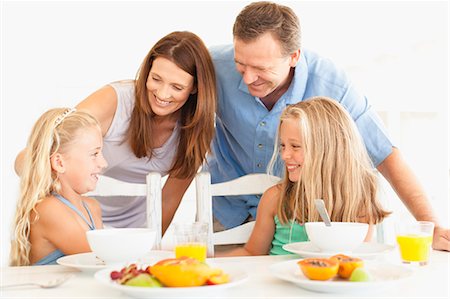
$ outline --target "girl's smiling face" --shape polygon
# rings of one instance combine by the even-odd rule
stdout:
[[[302,134],[301,129],[299,125],[299,120],[288,118],[290,119],[283,120],[280,126],[279,138],[280,144],[280,154],[286,166],[286,170],[288,174],[290,181],[295,182],[299,180],[304,160],[304,150]]]

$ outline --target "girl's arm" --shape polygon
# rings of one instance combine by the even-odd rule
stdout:
[[[172,221],[176,211],[185,193],[192,181],[193,177],[185,179],[180,179],[172,177],[170,174],[162,190],[162,232],[163,236]]]
[[[369,223],[369,226],[367,234],[364,240],[364,242],[371,242],[373,237],[373,234],[375,226],[374,224]]]
[[[365,223],[369,224],[368,231],[364,240],[364,242],[371,242],[373,237],[373,233],[375,228],[375,226],[366,215],[367,214],[364,214],[357,217],[357,221],[361,223]]]
[[[280,189],[279,185],[275,185],[264,192],[257,209],[257,213],[256,222],[251,235],[246,244],[242,247],[226,252],[217,254],[216,256],[230,256],[253,255],[267,255],[270,251],[273,238],[275,231],[275,226],[274,217],[276,214]]]

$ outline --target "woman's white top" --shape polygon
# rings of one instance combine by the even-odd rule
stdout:
[[[145,183],[147,174],[152,171],[159,172],[163,177],[167,174],[173,162],[178,145],[180,130],[178,123],[172,134],[162,147],[154,149],[151,159],[147,157],[137,158],[132,151],[126,137],[132,112],[135,104],[135,96],[134,81],[119,81],[110,84],[114,89],[117,95],[117,108],[110,127],[104,137],[104,143],[103,154],[108,163],[108,167],[104,171],[103,175],[127,182],[136,183]],[[142,227],[146,225],[146,201],[145,197],[127,197],[116,196],[112,197],[96,197],[102,207],[102,215],[103,221],[106,226],[119,227]]]

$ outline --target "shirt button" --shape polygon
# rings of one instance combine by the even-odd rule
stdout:
[[[262,166],[261,162],[260,164],[259,162],[257,165],[258,168],[261,168]]]
[[[263,144],[258,144],[258,148],[261,149],[263,148]]]
[[[260,126],[265,126],[266,124],[265,120],[264,122],[263,120],[261,123],[260,121]]]

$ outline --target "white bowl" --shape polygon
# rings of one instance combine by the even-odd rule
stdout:
[[[132,262],[150,252],[155,242],[156,235],[156,231],[152,229],[142,228],[113,228],[111,229],[102,229],[87,231],[86,233],[87,239],[92,251],[107,264],[123,262]]]
[[[318,248],[323,252],[337,253],[338,252],[351,252],[362,244],[367,234],[369,226],[367,223],[339,222],[331,222],[331,226],[327,226],[322,222],[305,222],[305,227],[309,240]]]

